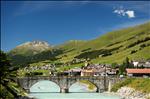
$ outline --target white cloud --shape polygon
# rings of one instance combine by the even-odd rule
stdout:
[[[129,18],[134,18],[135,16],[134,11],[133,10],[129,10],[125,12],[127,13],[125,14],[127,14]]]
[[[122,10],[114,10],[114,13],[117,13],[118,15],[125,16],[125,11],[121,9]]]
[[[120,16],[128,16],[128,18],[134,18],[135,17],[135,13],[134,12],[136,11],[130,10],[126,10],[122,7],[119,8],[114,10],[113,12],[119,15]]]

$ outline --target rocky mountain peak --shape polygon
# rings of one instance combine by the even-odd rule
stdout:
[[[17,47],[25,46],[39,47],[37,46],[41,47],[40,46],[46,47],[50,47],[50,46],[47,42],[43,41],[33,41],[31,42],[27,42],[20,45]]]
[[[47,42],[43,41],[34,41],[30,42],[26,42],[18,46],[11,51],[15,52],[13,51],[21,53],[32,52],[34,54],[36,54],[43,51],[50,50],[52,48]]]
[[[49,44],[47,42],[43,41],[31,41],[33,42],[29,42],[34,46],[47,46],[48,48]]]

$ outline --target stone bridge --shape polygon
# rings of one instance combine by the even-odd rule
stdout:
[[[75,83],[80,81],[81,80],[86,80],[90,82],[96,86],[97,88],[97,92],[102,92],[108,90],[110,90],[111,86],[115,83],[119,81],[120,81],[120,79],[115,77],[104,77],[100,76],[96,77],[80,77],[82,76],[75,77],[71,76],[67,77],[69,76],[64,77],[50,76],[36,76],[32,77],[29,77],[17,78],[16,81],[19,85],[29,93],[30,92],[30,88],[36,83],[43,80],[48,80],[53,82],[57,84],[60,88],[60,92],[66,93],[69,92],[69,87]]]

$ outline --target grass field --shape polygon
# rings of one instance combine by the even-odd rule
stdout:
[[[124,86],[127,86],[135,89],[144,93],[150,93],[150,86],[149,88],[150,84],[150,79],[148,78],[127,78],[126,80],[118,83],[113,86],[111,90],[112,91],[116,92],[118,89]]]

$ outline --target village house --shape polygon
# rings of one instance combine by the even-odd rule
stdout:
[[[127,75],[130,76],[142,77],[143,76],[149,76],[150,78],[150,69],[145,69],[147,68],[143,69],[126,69]]]
[[[132,61],[133,66],[136,68],[140,68],[141,67],[146,68],[150,68],[150,60],[146,61],[142,60],[138,61]]]
[[[106,71],[107,75],[117,75],[117,74],[119,71],[119,69],[106,68]]]
[[[105,68],[100,68],[98,69],[85,69],[81,71],[81,76],[105,76],[112,75],[116,75],[118,71],[115,69],[108,69],[107,71],[107,67],[105,71]]]
[[[83,69],[81,72],[81,76],[94,76],[94,70],[92,69]]]
[[[110,65],[107,65],[107,66],[103,64],[92,64],[90,65],[89,65],[83,68],[81,72],[81,76],[102,76],[115,75],[118,73],[118,69],[114,69],[110,68]]]
[[[88,64],[86,63],[84,68],[82,68],[81,75],[82,76],[97,76],[102,75],[100,74],[104,72],[105,71],[101,68],[104,66],[97,64]]]
[[[99,69],[95,69],[94,72],[94,76],[106,76],[104,75],[108,76],[107,75],[105,71],[105,68],[101,68]]]
[[[73,68],[75,69],[71,69],[60,73],[61,76],[80,76],[81,74],[81,70],[83,69],[79,68]]]
[[[144,65],[146,68],[150,68],[150,60],[144,63],[146,64]]]
[[[82,69],[80,68],[76,68],[69,70],[70,75],[73,76],[80,76],[81,74]]]

